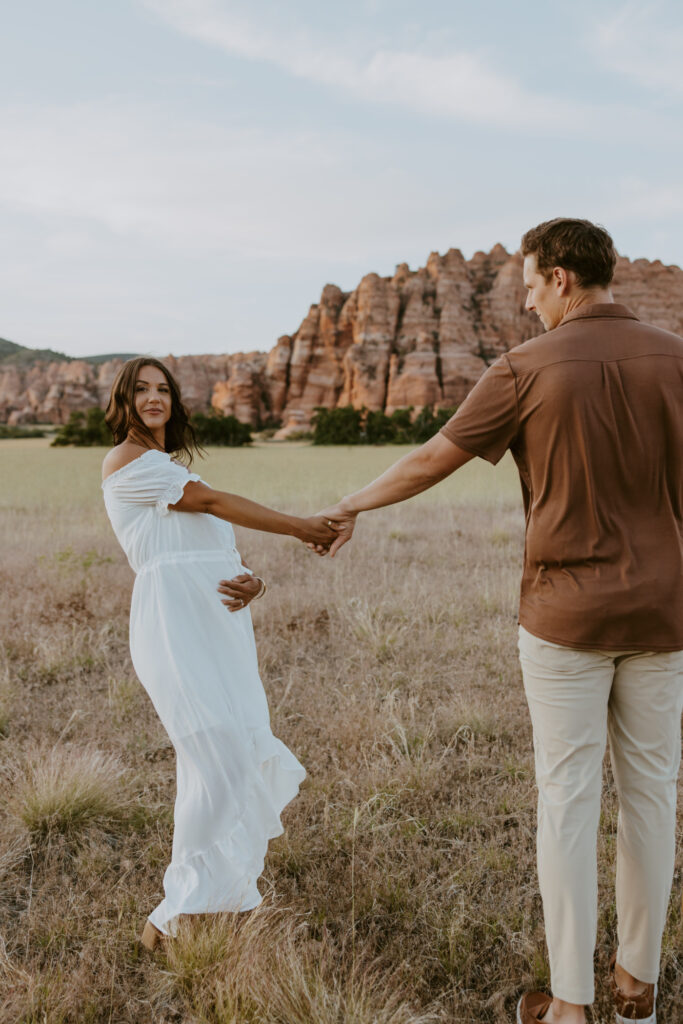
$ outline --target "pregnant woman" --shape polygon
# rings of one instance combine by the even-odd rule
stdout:
[[[143,357],[127,361],[114,382],[106,417],[116,445],[104,458],[102,484],[106,508],[115,533],[136,573],[130,616],[130,646],[133,665],[171,739],[178,760],[172,860],[164,875],[164,898],[148,917],[141,940],[152,950],[162,935],[174,935],[179,914],[250,910],[262,901],[256,883],[263,869],[268,840],[282,833],[280,813],[296,794],[306,772],[288,748],[271,733],[266,698],[258,672],[249,602],[263,593],[266,585],[240,562],[231,522],[261,531],[292,535],[308,543],[328,545],[336,535],[325,517],[300,518],[286,515],[238,496],[210,488],[171,455],[178,452],[190,462],[197,445],[176,381],[160,361]]]

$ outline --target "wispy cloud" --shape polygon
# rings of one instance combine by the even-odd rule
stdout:
[[[599,22],[591,34],[589,43],[603,67],[631,79],[641,85],[661,93],[663,98],[680,100],[683,95],[683,30],[680,4],[637,0],[625,4],[616,14]]]
[[[654,182],[637,175],[624,175],[615,182],[614,193],[607,212],[613,217],[658,224],[670,218],[677,218],[683,216],[683,185],[680,180],[659,182]]]
[[[308,132],[265,132],[239,121],[229,124],[192,120],[150,104],[121,103],[112,101],[62,106],[0,108],[0,129],[4,155],[0,165],[0,208],[76,223],[95,223],[117,236],[140,237],[191,252],[217,251],[282,257],[331,239],[331,229],[306,214],[326,204],[333,227],[340,229],[325,192],[360,191],[361,184],[348,163],[346,140]]]
[[[249,15],[220,0],[141,0],[144,6],[177,31],[233,55],[270,64],[300,78],[336,89],[367,102],[392,104],[418,113],[533,133],[542,125],[545,134],[587,131],[595,119],[593,109],[546,93],[535,93],[525,88],[519,80],[496,69],[482,52],[459,50],[447,53],[428,52],[418,44],[410,51],[372,44],[372,40],[333,39],[304,28],[270,27],[270,19],[262,9],[259,17],[252,6]]]
[[[244,119],[201,121],[151,103],[134,103],[111,100],[69,105],[0,107],[0,136],[3,140],[3,159],[0,163],[0,215],[29,217],[45,226],[52,250],[73,251],[87,245],[93,231],[109,234],[112,244],[134,244],[138,240],[162,253],[171,251],[206,260],[214,257],[252,261],[327,261],[357,263],[362,252],[371,260],[401,258],[417,236],[426,253],[435,243],[430,238],[431,225],[443,221],[444,195],[415,186],[413,169],[399,167],[381,141],[362,138],[363,160],[358,159],[359,138],[336,131],[298,131],[287,125],[278,130],[251,125]]]

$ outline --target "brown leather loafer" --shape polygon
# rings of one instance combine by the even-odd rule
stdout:
[[[552,1003],[552,997],[542,992],[530,992],[523,995],[520,999],[517,1006],[517,1024],[535,1024],[535,1022],[542,1021],[549,1008]]]
[[[615,969],[616,959],[616,952],[610,958],[609,969],[609,981],[615,1005],[615,1014],[616,1024],[628,1024],[632,1021],[637,1021],[641,1024],[656,1024],[656,1013],[655,1006],[657,987],[654,983],[647,984],[644,992],[636,996],[628,996],[617,986]]]
[[[154,951],[165,936],[162,932],[153,925],[151,921],[147,920],[142,933],[140,941],[145,948],[150,951]]]

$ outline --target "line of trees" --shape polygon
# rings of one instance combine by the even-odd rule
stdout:
[[[67,423],[60,427],[51,443],[52,446],[109,446],[112,442],[111,434],[106,424],[104,411],[98,407],[93,407],[85,411],[72,412]],[[233,416],[223,416],[219,414],[209,414],[195,413],[190,417],[199,443],[203,445],[238,446],[250,443],[252,439],[250,427],[240,422]]]
[[[388,415],[381,411],[370,411],[365,408],[356,409],[350,405],[333,409],[316,407],[312,421],[314,444],[366,444],[370,445],[393,444],[421,444],[428,440],[448,421],[455,411],[455,407],[434,409],[425,406],[413,417],[413,407],[399,409]]]
[[[390,416],[379,410],[358,409],[348,406],[332,409],[316,407],[312,420],[312,442],[317,445],[345,445],[420,444],[432,437],[455,412],[455,407],[434,409],[425,406],[413,417],[413,407],[395,410]],[[67,423],[61,426],[51,443],[54,446],[107,446],[111,444],[111,436],[104,417],[104,411],[96,406],[85,411],[72,412]],[[251,428],[234,417],[212,412],[208,414],[194,413],[190,419],[201,445],[241,446],[252,442]]]
[[[39,437],[44,437],[46,433],[42,430],[37,428],[28,428],[21,426],[14,426],[2,423],[0,426],[0,439],[34,438]]]
[[[190,418],[199,442],[203,445],[241,446],[252,442],[251,428],[231,415],[225,416],[218,413],[211,413],[207,414],[195,413]]]

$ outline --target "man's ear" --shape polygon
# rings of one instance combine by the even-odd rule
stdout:
[[[554,267],[552,271],[552,279],[559,297],[561,297],[567,294],[571,289],[575,280],[575,276],[573,271],[569,271],[562,267]]]

